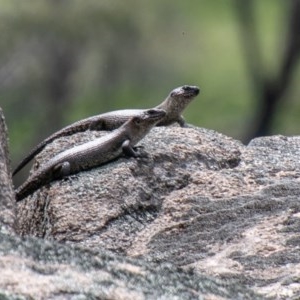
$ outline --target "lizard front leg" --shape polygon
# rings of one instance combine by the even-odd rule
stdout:
[[[125,140],[122,145],[122,150],[125,155],[131,157],[138,157],[139,155],[137,151],[135,151],[131,144],[131,141],[129,140]]]
[[[129,140],[126,140],[122,145],[122,150],[125,155],[129,157],[142,158],[147,158],[148,156],[148,154],[144,151],[139,150],[145,148],[142,146],[138,146],[132,147]]]
[[[179,116],[179,117],[177,121],[181,127],[187,127],[187,124],[184,118],[182,117],[184,116]]]

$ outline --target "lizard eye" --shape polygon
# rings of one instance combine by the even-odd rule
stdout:
[[[151,116],[156,115],[157,114],[157,110],[151,109],[146,112]]]
[[[141,121],[141,119],[137,117],[135,118],[133,119],[135,120],[133,120],[136,125],[140,125]]]

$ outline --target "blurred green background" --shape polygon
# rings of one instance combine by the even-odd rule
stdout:
[[[11,157],[13,167],[36,144],[55,131],[77,120],[103,112],[124,108],[146,108],[155,106],[163,100],[173,88],[186,84],[199,86],[202,92],[185,111],[184,116],[189,123],[216,130],[245,142],[257,135],[272,134],[299,135],[298,123],[300,104],[298,100],[300,94],[298,58],[299,48],[299,31],[290,21],[296,16],[299,0],[214,0],[154,0],[150,1],[124,0],[105,1],[91,0],[35,0],[0,0],[0,105],[4,111],[9,131]],[[260,115],[265,103],[275,92],[275,105],[266,114],[270,120],[264,121]],[[257,127],[260,122],[267,125],[262,129]],[[285,63],[291,61],[286,71]],[[287,52],[292,46],[293,52]]]

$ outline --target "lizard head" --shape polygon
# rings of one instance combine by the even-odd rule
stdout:
[[[197,96],[199,94],[200,90],[197,86],[193,86],[185,85],[180,87],[179,87],[171,91],[170,96],[171,98],[178,99],[190,99],[190,100]]]
[[[185,85],[180,87],[176,88],[170,92],[168,96],[162,104],[157,107],[157,108],[161,108],[166,110],[168,113],[170,119],[174,116],[179,116],[189,103],[199,94],[200,90],[197,86],[193,86]]]
[[[138,142],[140,140],[160,121],[166,116],[166,112],[164,110],[160,109],[150,109],[144,111],[138,115],[133,117],[127,122],[127,126],[131,129],[129,130],[131,138],[130,136],[130,138],[133,143],[134,144]]]

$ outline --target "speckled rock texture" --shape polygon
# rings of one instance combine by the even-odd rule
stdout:
[[[203,274],[247,287],[257,294],[275,299],[298,299],[300,292],[300,137],[271,136],[254,139],[248,146],[214,131],[194,127],[184,128],[174,126],[155,128],[140,144],[145,157],[140,159],[121,158],[107,165],[74,175],[64,180],[54,182],[42,188],[18,205],[18,232],[23,236],[30,235],[74,246],[80,246],[93,251],[105,250],[126,257],[141,259],[158,264],[169,263],[194,274]],[[82,143],[106,133],[86,132],[57,140],[50,145],[37,157],[35,168],[57,153],[75,144]]]
[[[15,219],[15,207],[13,191],[12,186],[11,174],[9,158],[8,143],[7,130],[3,113],[2,109],[0,107],[0,213],[0,231],[13,233],[14,229]]]
[[[24,240],[14,236],[0,234],[0,264],[1,268],[0,279],[0,300],[13,299],[57,299],[61,300],[70,299],[83,300],[97,299],[101,300],[110,299],[123,300],[166,299],[174,300],[197,299],[261,299],[257,294],[246,288],[233,282],[228,282],[190,271],[185,271],[169,263],[160,263],[148,262],[142,259],[132,259],[102,251],[59,244],[51,241],[28,237]]]
[[[188,269],[181,268],[170,262],[156,261],[150,261],[145,258],[131,258],[105,250],[105,247],[96,247],[81,245],[66,245],[67,240],[61,243],[49,239],[54,239],[48,234],[48,240],[35,237],[20,237],[14,234],[15,206],[10,174],[7,145],[7,133],[2,112],[0,109],[0,123],[1,127],[0,138],[1,189],[0,234],[0,300],[41,299],[100,299],[138,299],[250,299],[262,299],[259,295],[236,280],[232,281],[223,280]],[[48,207],[44,205],[44,213],[48,220],[42,217],[33,205],[34,220],[38,223],[36,217],[41,216],[40,223],[51,221],[48,215]],[[44,201],[42,199],[26,203],[30,206]],[[23,213],[28,207],[24,203],[19,206],[24,209]],[[24,219],[20,218],[19,226],[26,223]],[[89,195],[88,191],[82,191],[83,195]],[[65,182],[70,184],[75,177]],[[47,188],[39,194],[44,193]],[[23,215],[20,211],[19,216]]]

